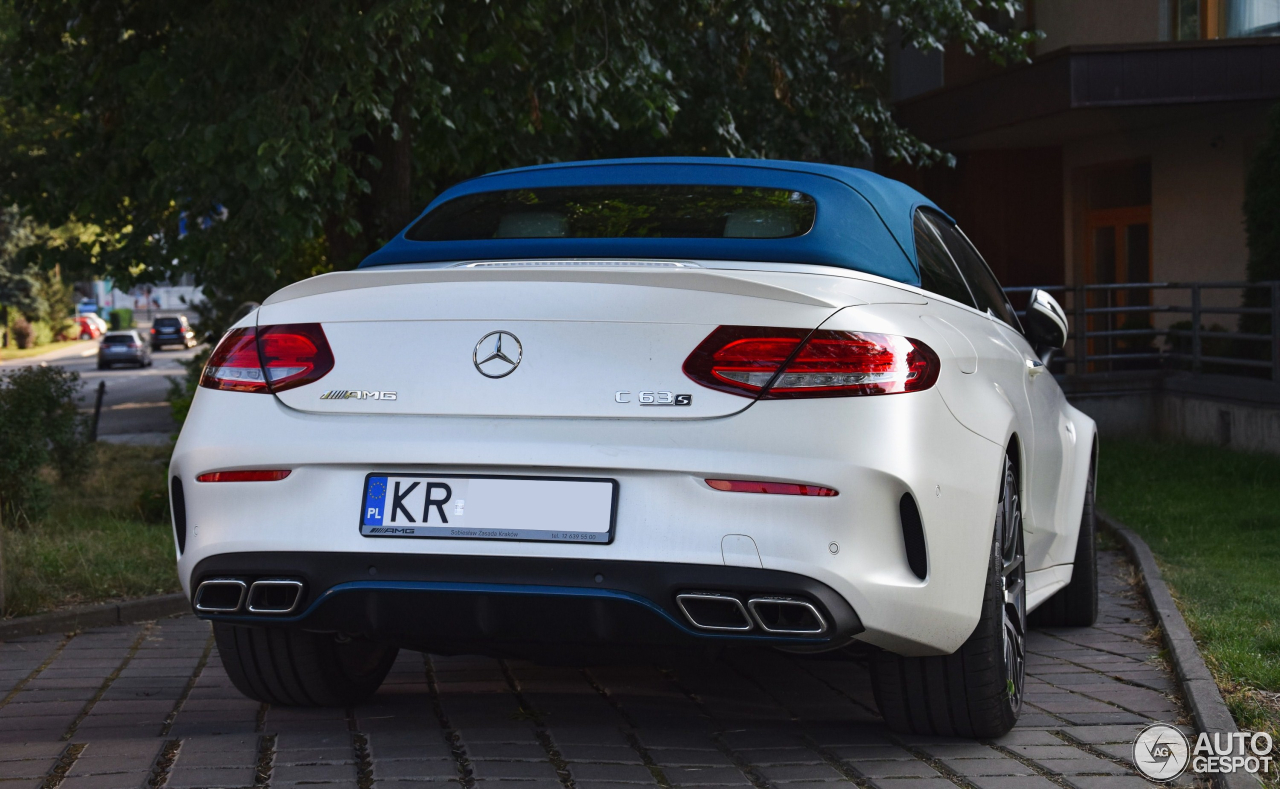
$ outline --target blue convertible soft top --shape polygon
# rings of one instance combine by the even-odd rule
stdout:
[[[920,283],[912,232],[912,215],[918,206],[935,206],[926,198],[905,185],[864,170],[838,166],[785,161],[713,158],[647,158],[554,164],[501,171],[460,183],[442,193],[425,209],[423,216],[445,202],[466,195],[507,190],[579,186],[642,185],[732,186],[784,189],[806,193],[815,199],[818,208],[812,229],[803,235],[786,238],[508,238],[450,241],[413,241],[403,232],[361,263],[360,268],[404,263],[510,259],[591,258],[699,259],[805,263],[844,267],[915,285]]]

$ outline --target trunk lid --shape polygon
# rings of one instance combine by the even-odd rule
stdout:
[[[351,272],[326,275],[291,286],[270,297],[259,312],[258,325],[317,322],[322,325],[335,359],[334,369],[320,381],[277,394],[290,408],[313,413],[515,417],[694,419],[726,416],[749,406],[749,399],[700,387],[683,374],[682,364],[698,344],[720,324],[815,328],[841,307],[866,302],[853,294],[859,281],[764,271],[708,270],[670,264],[669,269],[639,264],[599,264],[595,266],[503,266]]]

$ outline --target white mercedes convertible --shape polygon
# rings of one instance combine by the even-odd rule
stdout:
[[[584,661],[619,652],[637,659],[685,648],[764,646],[795,652],[869,653],[877,703],[889,726],[902,731],[990,738],[1011,729],[1022,705],[1027,618],[1058,626],[1092,624],[1097,608],[1093,507],[1095,423],[1068,403],[1045,363],[1067,340],[1066,316],[1050,295],[1035,291],[1021,319],[977,251],[946,213],[903,185],[861,170],[801,163],[712,159],[650,159],[552,165],[495,173],[454,186],[358,269],[301,281],[275,293],[222,337],[209,361],[171,461],[171,495],[179,574],[197,615],[212,622],[221,658],[235,685],[251,698],[283,705],[346,705],[375,692],[399,649]]]

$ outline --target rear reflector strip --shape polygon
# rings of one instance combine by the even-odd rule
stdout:
[[[825,497],[833,497],[839,495],[837,490],[819,486],[744,480],[732,480],[706,479],[706,483],[714,489],[729,492],[738,492]]]
[[[198,475],[196,479],[200,482],[236,482],[275,481],[282,480],[290,475],[291,470],[245,470],[243,471],[232,471],[214,472]]]

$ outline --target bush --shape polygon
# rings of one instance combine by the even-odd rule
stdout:
[[[1247,279],[1252,282],[1280,280],[1280,212],[1280,103],[1271,112],[1267,136],[1254,155],[1247,176],[1243,208],[1249,255],[1247,266]],[[1267,334],[1271,332],[1270,316],[1262,314],[1242,315],[1239,325],[1242,332]],[[1253,288],[1245,291],[1243,302],[1244,307],[1267,308],[1271,307],[1271,291],[1265,288]],[[1248,357],[1266,359],[1270,355],[1265,343],[1250,342]]]
[[[32,347],[34,336],[34,330],[30,323],[21,317],[17,317],[13,322],[11,330],[14,343],[19,350],[24,350]]]
[[[205,348],[188,361],[181,361],[177,362],[187,370],[182,378],[170,376],[168,379],[170,383],[168,397],[173,418],[181,426],[184,422],[197,389],[205,365],[212,352],[212,345]]]
[[[132,309],[126,308],[116,308],[111,311],[108,318],[110,327],[112,331],[127,329],[135,327]]]
[[[79,388],[79,374],[56,367],[31,367],[21,369],[0,377],[0,514],[11,524],[31,523],[41,518],[49,503],[50,485],[45,473],[50,467],[65,481],[75,479],[88,467],[88,421],[77,409],[76,398]]]

